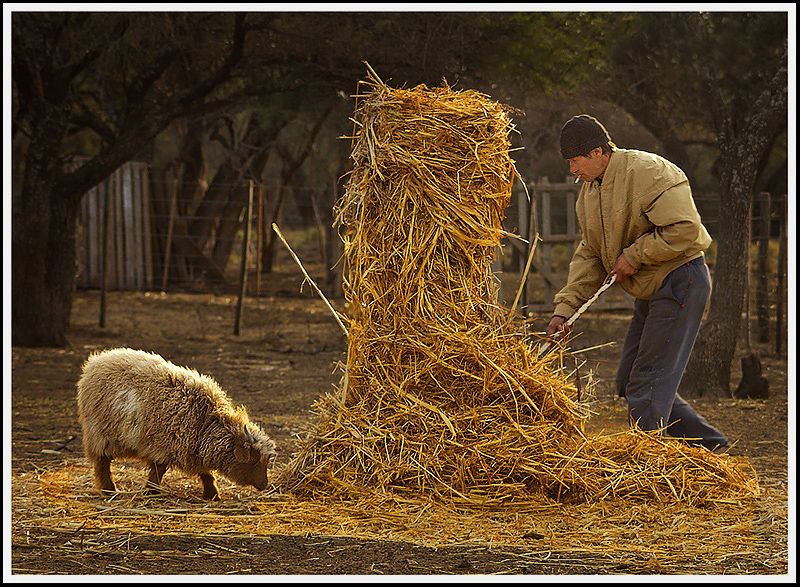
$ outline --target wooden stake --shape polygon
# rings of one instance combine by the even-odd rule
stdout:
[[[260,297],[261,291],[262,257],[263,253],[264,223],[264,188],[263,181],[259,181],[258,188],[257,224],[256,271],[256,295]]]
[[[515,309],[519,300],[526,282],[527,275],[528,275],[535,251],[537,242],[540,238],[536,234],[535,237],[531,239],[530,248],[527,261],[515,299],[511,307],[512,311]]]
[[[775,347],[775,353],[779,356],[783,353],[783,339],[784,335],[783,316],[785,304],[784,296],[786,295],[785,288],[787,272],[787,209],[788,201],[786,195],[781,198],[780,229],[777,274],[776,301]]]
[[[110,246],[110,188],[109,181],[107,180],[101,184],[105,191],[103,199],[103,217],[101,249],[101,291],[99,317],[99,326],[104,329],[106,325],[107,301],[109,252]]]
[[[278,227],[276,223],[272,223],[272,228],[286,247],[291,255],[298,265],[303,273],[306,279],[312,286],[327,306],[334,316],[345,335],[348,335],[348,331],[341,319],[338,313],[332,306],[323,293],[309,275],[305,269],[297,256],[291,248]]]
[[[177,175],[173,175],[172,188],[170,196],[170,209],[165,247],[163,268],[161,290],[166,290],[169,272],[173,237],[175,219],[177,212],[177,202],[178,180]]]
[[[245,298],[247,279],[247,264],[251,227],[253,200],[254,185],[253,180],[249,180],[248,202],[242,246],[240,270],[240,289],[237,302],[234,329],[234,335],[238,336],[240,333],[240,327],[244,296]]]

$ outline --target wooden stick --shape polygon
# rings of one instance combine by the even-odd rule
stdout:
[[[781,199],[779,244],[777,272],[776,311],[775,338],[775,350],[776,354],[781,355],[783,348],[783,320],[785,289],[787,270],[787,199],[784,195]]]
[[[263,181],[259,181],[258,186],[257,226],[256,268],[256,296],[260,296],[261,292],[261,279],[263,242],[264,222],[264,190]]]
[[[177,202],[178,180],[177,173],[172,178],[170,196],[170,207],[163,266],[161,289],[162,291],[166,290],[170,266],[175,219],[177,212]]]
[[[521,281],[513,303],[511,307],[512,312],[516,307],[526,282],[527,275],[528,275],[535,251],[537,242],[539,239],[538,234],[533,237],[531,244],[528,257],[524,271],[521,277]]]
[[[254,186],[253,180],[250,179],[248,189],[248,200],[243,239],[240,268],[240,289],[236,309],[234,328],[234,335],[238,336],[240,333],[241,320],[244,298],[246,294],[247,282],[247,267],[252,219],[253,198]]]
[[[109,271],[110,227],[110,188],[109,181],[107,179],[101,184],[104,189],[103,204],[102,235],[101,248],[101,291],[99,315],[99,325],[102,329],[106,327],[107,306],[108,276]]]
[[[565,323],[566,327],[571,327],[574,323],[600,296],[604,292],[616,282],[616,274],[610,273],[601,286]],[[563,330],[552,335],[549,340],[542,345],[538,353],[539,358],[545,356],[549,351],[560,339],[563,335]]]
[[[306,279],[312,286],[327,306],[334,316],[345,335],[349,334],[338,313],[333,307],[313,280],[309,275],[305,269],[297,256],[291,248],[278,227],[276,223],[272,223],[272,227],[300,268]]]

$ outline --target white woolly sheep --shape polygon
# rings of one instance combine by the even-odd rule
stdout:
[[[151,467],[146,487],[147,494],[159,493],[162,476],[169,466],[199,476],[203,485],[203,497],[210,500],[220,500],[213,471],[217,471],[238,485],[250,485],[262,491],[267,486],[268,472],[275,458],[275,444],[260,428],[250,421],[244,407],[235,407],[226,393],[213,378],[188,368],[177,366],[157,354],[126,348],[118,348],[91,354],[83,364],[81,376],[77,384],[77,401],[85,455],[93,463],[96,484],[101,493],[114,493],[116,488],[111,476],[111,460],[132,458],[145,461]]]

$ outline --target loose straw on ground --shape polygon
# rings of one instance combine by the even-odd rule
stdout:
[[[285,494],[266,494],[234,486],[223,478],[219,479],[223,502],[208,502],[200,499],[197,479],[169,470],[163,484],[163,494],[155,497],[144,495],[145,468],[116,465],[119,494],[112,499],[97,496],[90,464],[69,464],[52,471],[27,471],[13,475],[13,512],[11,530],[14,547],[42,536],[63,535],[66,542],[57,553],[63,559],[86,556],[84,550],[118,552],[122,542],[147,534],[206,540],[217,536],[249,538],[282,535],[313,536],[316,543],[334,536],[374,540],[404,541],[437,548],[459,544],[478,548],[519,547],[532,562],[549,560],[554,568],[562,557],[587,564],[587,573],[626,571],[645,572],[739,574],[747,572],[776,573],[786,566],[786,553],[780,544],[781,532],[786,537],[786,497],[767,489],[762,498],[745,504],[719,502],[713,507],[693,508],[677,500],[654,507],[646,502],[620,504],[614,501],[568,504],[541,499],[489,508],[451,508],[424,498],[387,493],[352,496],[349,500],[311,500]]]

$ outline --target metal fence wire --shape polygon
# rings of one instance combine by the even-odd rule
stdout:
[[[201,196],[188,201],[181,201],[181,194],[191,193],[194,185],[181,182],[176,175],[167,173],[161,178],[152,177],[147,163],[130,162],[125,164],[83,196],[77,227],[78,287],[111,290],[213,292],[237,292],[241,286],[242,258],[246,258],[245,272],[252,276],[248,284],[248,295],[259,295],[262,273],[271,271],[271,262],[267,257],[276,253],[275,238],[268,227],[276,219],[271,217],[264,184],[248,181],[215,186],[224,190],[226,200],[211,207]],[[317,236],[315,246],[308,248],[311,263],[325,265],[334,273],[335,251],[329,251],[328,242],[337,240],[335,232],[316,204],[313,214],[307,210],[305,215],[313,218],[309,227]]]
[[[88,192],[82,200],[77,229],[78,288],[112,290],[209,292],[259,296],[275,255],[282,252],[270,227],[280,206],[272,208],[263,182],[243,181],[220,186],[224,198],[210,204],[208,195],[197,189],[197,184],[183,183],[177,167],[169,168],[157,178],[147,163],[129,161]],[[504,225],[510,237],[505,240],[507,255],[499,254],[496,270],[523,273],[533,239],[539,237],[529,277],[521,293],[520,307],[529,310],[548,311],[554,293],[564,280],[552,258],[557,247],[567,247],[561,256],[569,258],[580,237],[575,215],[578,188],[570,178],[556,184],[544,177],[527,184],[527,191],[515,188]],[[758,340],[767,340],[772,313],[780,330],[786,322],[786,196],[763,193],[754,196],[751,212],[751,247],[754,251],[750,267],[755,294],[747,297],[758,319]],[[329,217],[338,189],[334,182],[333,190],[297,190],[295,215],[305,218],[286,218],[289,223],[315,231],[317,244],[304,250],[303,261],[314,265],[319,282],[331,299],[341,296],[341,243]],[[714,237],[718,220],[705,212],[716,205],[711,199],[695,196],[704,223]],[[528,288],[535,279],[542,280],[544,299],[529,299]],[[630,306],[633,300],[625,299],[598,305],[598,309],[612,310]],[[303,216],[297,212],[303,204],[308,208]],[[320,193],[327,194],[325,202],[318,201]]]

